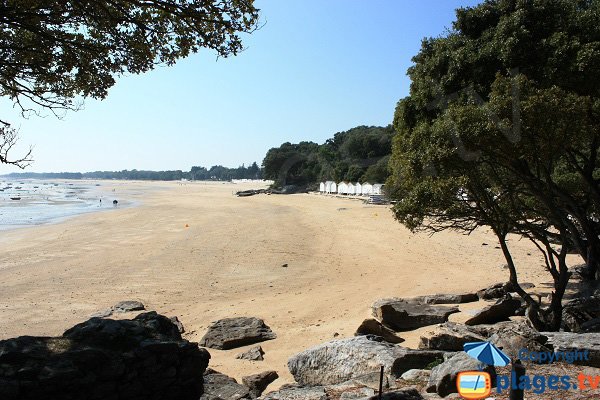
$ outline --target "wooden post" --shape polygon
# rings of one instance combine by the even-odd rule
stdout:
[[[524,400],[524,391],[518,388],[519,386],[520,377],[524,376],[526,371],[525,367],[522,364],[520,360],[512,361],[511,379],[511,383],[509,399],[512,400]],[[517,389],[514,389],[515,386]]]
[[[384,370],[384,366],[382,365],[380,370],[380,374],[379,391],[379,397],[378,395],[379,400],[381,400],[383,395],[383,384]]]

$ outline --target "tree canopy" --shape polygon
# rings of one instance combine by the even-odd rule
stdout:
[[[389,174],[387,166],[391,150],[392,139],[394,131],[392,126],[385,127],[359,126],[346,131],[336,133],[322,145],[312,142],[301,142],[297,144],[285,143],[279,147],[270,149],[263,160],[265,178],[274,180],[277,185],[284,185],[315,186],[319,181],[328,180],[343,181],[361,181],[382,182],[386,180]]]
[[[434,231],[453,229],[469,232],[481,225],[490,226],[497,235],[509,267],[511,283],[537,313],[531,315],[542,328],[557,329],[560,325],[561,302],[570,274],[566,262],[567,252],[574,247],[595,271],[600,248],[598,218],[600,172],[597,154],[600,143],[600,76],[596,73],[600,60],[600,1],[543,1],[489,0],[476,7],[459,9],[453,28],[446,36],[424,40],[421,49],[408,73],[412,81],[410,96],[401,100],[396,107],[394,126],[398,133],[395,138],[390,166],[392,173],[387,185],[390,196],[398,201],[394,208],[396,218],[413,230],[423,229]],[[542,310],[518,285],[516,266],[506,240],[509,233],[517,233],[530,239],[541,251],[554,281],[555,289],[550,308]]]
[[[236,54],[243,49],[240,34],[252,32],[257,26],[259,15],[251,0],[112,0],[108,1],[72,0],[62,1],[40,0],[11,0],[0,2],[0,97],[7,97],[25,114],[45,109],[58,113],[64,110],[79,108],[78,99],[89,97],[103,100],[118,77],[126,73],[137,74],[149,71],[158,65],[170,65],[202,48],[212,49],[219,56],[225,57]],[[2,138],[8,139],[16,133],[1,115]],[[18,160],[10,161],[6,154],[0,151],[0,162],[20,164]]]

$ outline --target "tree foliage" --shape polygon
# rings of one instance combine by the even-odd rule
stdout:
[[[535,312],[530,315],[541,328],[556,329],[560,326],[561,302],[570,275],[565,257],[570,248],[576,248],[594,270],[600,249],[598,218],[600,172],[597,155],[600,138],[600,77],[597,73],[600,57],[600,2],[551,0],[545,2],[527,1],[489,0],[478,6],[458,10],[453,30],[443,37],[425,40],[409,71],[412,82],[410,96],[397,103],[394,124],[397,131],[390,165],[392,174],[386,185],[390,195],[398,201],[394,208],[396,218],[413,230],[424,229],[431,231],[454,229],[469,232],[481,225],[490,226],[498,237],[511,272],[510,281]],[[550,307],[543,309],[518,286],[517,270],[506,241],[510,232],[529,238],[541,251],[554,281],[555,290]]]
[[[326,180],[362,182],[368,180],[372,182],[384,182],[388,176],[387,161],[391,151],[391,145],[394,132],[392,126],[384,127],[376,127],[360,126],[346,131],[337,133],[322,145],[312,142],[302,142],[298,144],[284,143],[280,147],[269,149],[263,161],[265,177],[275,180],[278,185],[291,184],[305,186],[314,186],[320,181]]]
[[[221,57],[238,54],[243,48],[240,34],[251,32],[257,27],[258,11],[251,0],[112,0],[108,1],[80,0],[55,1],[47,0],[11,0],[0,2],[0,97],[7,97],[26,115],[31,111],[36,112],[42,109],[48,109],[55,113],[78,107],[77,99],[89,97],[103,100],[117,77],[127,73],[137,74],[149,71],[158,65],[170,65],[202,48],[212,49]],[[9,123],[0,116],[5,131]],[[9,163],[9,159],[3,158],[0,162]]]

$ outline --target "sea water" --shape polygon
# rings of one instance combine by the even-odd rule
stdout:
[[[116,208],[112,204],[113,199],[109,192],[103,191],[100,183],[95,183],[72,181],[28,180],[12,180],[0,178],[0,230],[42,224],[57,221],[73,215]],[[124,205],[121,199],[119,206]]]

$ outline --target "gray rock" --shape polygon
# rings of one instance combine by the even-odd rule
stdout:
[[[250,389],[250,394],[255,398],[260,396],[267,387],[270,384],[274,381],[279,378],[279,376],[276,371],[267,371],[261,373],[243,377],[241,382]]]
[[[364,387],[360,387],[356,388],[350,389],[348,391],[344,391],[339,397],[340,400],[362,399],[368,398],[375,395],[375,390],[370,388]]]
[[[598,332],[600,327],[600,322],[598,322],[600,315],[600,295],[598,296],[594,296],[578,298],[572,300],[566,303],[563,307],[562,319],[565,330],[573,332]]]
[[[230,400],[249,399],[253,398],[250,393],[250,389],[246,386],[237,383],[235,379],[211,369],[208,369],[204,375],[204,392],[200,399],[201,400]]]
[[[488,335],[488,340],[501,349],[507,355],[512,358],[516,358],[520,350],[525,348],[531,351],[547,351],[551,350],[545,345],[548,340],[548,338],[530,327],[525,321],[506,321],[494,325],[482,326]]]
[[[464,343],[473,342],[484,341],[485,338],[466,325],[448,322],[439,326],[439,329],[430,336],[421,336],[419,345],[419,349],[426,349],[452,351],[462,351]]]
[[[514,292],[514,288],[510,282],[504,283],[498,283],[486,288],[482,289],[477,292],[477,296],[482,300],[488,300],[499,299],[505,297],[508,293]],[[525,290],[530,289],[535,287],[535,285],[531,283],[526,282],[518,284]]]
[[[262,361],[264,360],[263,356],[264,352],[261,346],[255,346],[246,351],[247,352],[240,353],[236,355],[236,359],[243,359],[253,361]]]
[[[422,400],[423,398],[416,389],[412,388],[408,388],[386,393],[384,392],[381,398],[383,400]],[[369,398],[368,400],[379,400],[378,394]]]
[[[145,310],[145,306],[141,302],[137,301],[130,300],[126,301],[122,301],[118,303],[114,306],[113,307],[114,312],[125,312],[138,311]]]
[[[463,352],[459,352],[443,363],[433,368],[431,374],[426,390],[427,392],[436,393],[443,397],[453,393],[457,392],[456,381],[458,373],[465,371],[477,371],[482,364],[480,362]],[[492,376],[492,381],[495,382],[495,370],[492,366],[487,366],[483,369]]]
[[[238,317],[236,318],[228,318],[217,321],[211,325],[199,344],[206,347],[225,350],[240,347],[259,342],[275,339],[276,337],[275,333],[266,325],[262,319],[251,317]]]
[[[373,335],[380,336],[386,341],[390,343],[394,343],[396,344],[401,343],[405,340],[396,335],[394,331],[386,327],[381,323],[374,319],[366,319],[358,328],[354,336]]]
[[[495,303],[484,308],[479,311],[471,318],[464,322],[467,325],[492,324],[499,322],[508,320],[510,316],[514,316],[516,311],[521,305],[520,301],[511,297],[508,293],[504,298],[499,300]]]
[[[170,318],[170,321],[176,326],[179,333],[181,334],[185,332],[184,326],[183,325],[179,320],[177,316],[174,316]]]
[[[373,336],[360,336],[352,338],[331,341],[304,351],[290,358],[287,366],[297,382],[301,385],[332,385],[347,381],[368,374],[379,373],[380,367],[384,365],[384,374],[398,377],[411,368],[423,368],[435,361],[443,358],[444,352],[412,350],[385,342],[380,338]]]
[[[318,386],[316,387],[284,387],[277,391],[269,393],[259,398],[262,400],[327,400],[327,395],[323,387]]]
[[[468,293],[464,294],[441,294],[422,296],[415,298],[419,300],[422,304],[460,304],[478,301],[479,299],[477,293]]]
[[[450,315],[459,311],[458,307],[450,307],[421,304],[401,299],[384,299],[376,302],[372,307],[373,314],[382,324],[395,331],[404,331],[413,330],[422,327],[442,323],[447,321]]]
[[[587,359],[581,359],[582,357],[574,361],[574,364],[600,368],[600,333],[585,333],[579,334],[571,332],[542,332],[548,339],[547,345],[553,348],[555,352],[572,352],[576,351],[588,355]]]
[[[14,398],[7,395],[7,388],[19,388],[18,400],[57,399],[145,399],[158,398],[166,400],[198,400],[202,392],[202,375],[208,364],[210,357],[209,353],[195,344],[182,339],[176,328],[169,319],[154,312],[141,314],[131,320],[116,320],[93,318],[68,330],[60,337],[22,337],[0,341],[0,398],[8,400]]]
[[[426,382],[428,381],[431,374],[431,370],[419,369],[412,369],[407,371],[401,375],[401,379],[405,380],[406,381],[421,381]]]

